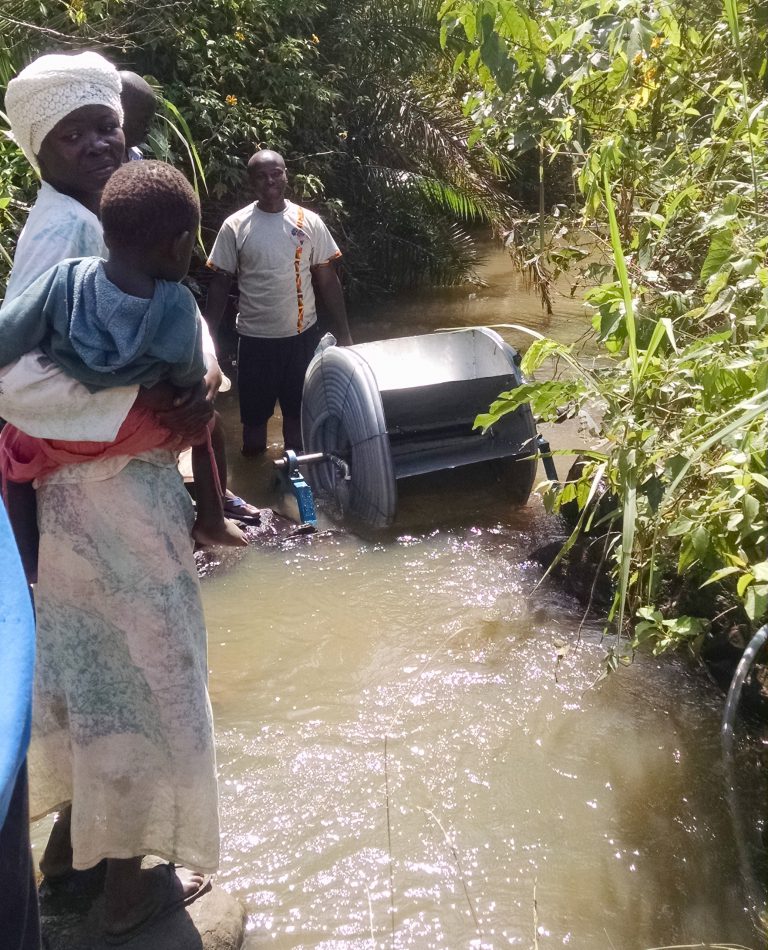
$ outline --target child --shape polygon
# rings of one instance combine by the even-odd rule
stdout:
[[[123,70],[119,74],[121,82],[120,98],[124,116],[123,129],[125,140],[125,161],[135,161],[144,159],[141,149],[145,144],[157,107],[157,97],[153,87],[135,72]],[[211,436],[215,462],[221,484],[224,489],[222,501],[225,514],[239,521],[249,524],[260,524],[260,513],[258,509],[226,488],[227,474],[226,451],[223,432],[217,418],[211,430]],[[180,465],[184,471],[189,468],[188,449],[180,456]],[[232,383],[224,377],[220,391],[225,393]]]
[[[98,258],[71,259],[53,267],[0,312],[0,366],[37,347],[72,377],[94,390],[138,383],[148,391],[152,408],[167,408],[179,390],[200,387],[205,373],[197,308],[191,293],[177,282],[186,275],[199,222],[199,202],[183,175],[163,163],[151,161],[125,164],[107,183],[101,201],[102,224],[109,257],[105,263]],[[12,481],[32,480],[50,473],[61,465],[107,457],[127,457],[152,448],[178,446],[168,431],[157,424],[150,409],[133,409],[113,443],[76,443],[31,439],[9,426],[2,434],[4,474]],[[210,439],[203,436],[192,450],[198,509],[193,536],[200,544],[244,545],[248,542],[238,527],[223,516],[222,495],[211,457]]]

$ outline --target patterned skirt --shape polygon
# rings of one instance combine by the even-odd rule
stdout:
[[[105,857],[126,858],[150,853],[200,871],[215,871],[219,854],[218,808],[212,719],[207,690],[206,632],[190,537],[192,505],[174,464],[134,459],[116,474],[103,480],[43,483],[37,492],[40,541],[39,579],[35,594],[37,618],[37,663],[33,713],[33,737],[29,755],[31,815],[40,817],[71,799],[74,867],[86,869]]]

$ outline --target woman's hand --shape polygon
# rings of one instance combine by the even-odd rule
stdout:
[[[190,440],[199,435],[214,415],[213,399],[209,397],[209,391],[205,380],[196,386],[186,390],[176,390],[172,407],[156,411],[157,418],[160,423],[174,433],[186,439]]]
[[[140,387],[134,405],[139,408],[148,409],[154,411],[160,411],[172,409],[179,394],[178,389],[168,382],[159,382],[150,388]]]

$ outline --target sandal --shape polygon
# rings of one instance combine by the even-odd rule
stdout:
[[[259,525],[261,518],[261,513],[259,509],[248,503],[241,497],[227,492],[222,500],[224,515],[235,520],[248,524]]]
[[[180,909],[189,905],[211,889],[211,876],[205,874],[199,888],[186,896],[179,890],[180,886],[177,878],[175,865],[171,863],[158,865],[148,870],[158,878],[158,884],[151,894],[140,906],[143,913],[129,925],[104,930],[104,941],[111,945],[119,945],[132,940],[159,920]],[[138,906],[136,911],[140,913]]]

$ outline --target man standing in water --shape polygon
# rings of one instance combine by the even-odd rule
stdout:
[[[286,165],[281,155],[265,148],[252,156],[248,164],[248,177],[258,199],[224,220],[207,263],[216,273],[209,287],[206,317],[213,332],[223,316],[232,279],[237,276],[239,289],[239,309],[236,326],[239,335],[238,356],[238,379],[244,455],[251,456],[264,452],[267,444],[267,424],[279,400],[283,417],[283,436],[286,449],[301,449],[300,405],[304,376],[319,340],[313,280],[327,311],[331,329],[340,345],[351,343],[342,289],[333,262],[342,255],[327,228],[317,214],[284,199],[287,182]]]

